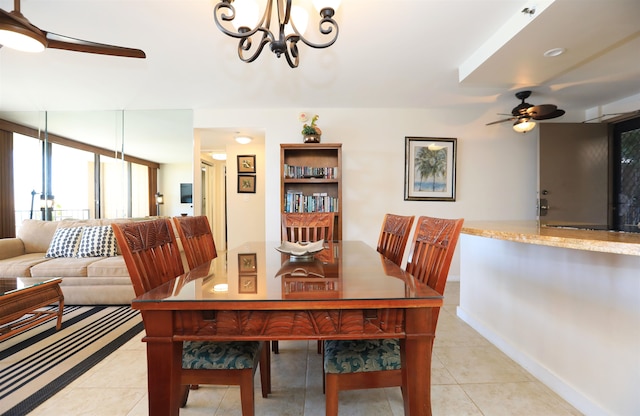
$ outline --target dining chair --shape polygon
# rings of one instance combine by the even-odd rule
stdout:
[[[399,339],[376,339],[372,340],[325,340],[323,350],[324,356],[323,363],[326,409],[326,416],[338,416],[338,395],[340,390],[350,390],[401,386],[401,360]],[[405,270],[410,273],[419,281],[427,285],[442,295],[444,291],[452,258],[463,223],[463,219],[445,219],[422,216],[418,219],[409,257]],[[439,309],[434,317],[437,323]]]
[[[181,216],[173,218],[180,240],[182,244],[189,268],[192,269],[201,264],[214,259],[218,256],[210,225],[207,216]]]
[[[290,242],[315,242],[322,239],[329,242],[333,240],[333,233],[335,216],[335,212],[315,212],[313,213],[283,213],[281,218],[282,232],[282,240]],[[275,354],[279,354],[279,344],[277,340],[271,342],[271,349]],[[322,352],[322,342],[318,341],[318,353]]]
[[[182,387],[182,397],[181,408],[186,405],[190,385],[201,384],[228,385],[238,385],[240,390],[242,413],[245,416],[253,415],[255,410],[254,399],[254,374],[260,364],[262,396],[266,398],[271,389],[270,380],[270,368],[268,346],[265,342],[229,342],[185,341],[183,345],[182,358],[182,369],[180,379]],[[141,221],[111,224],[124,259],[137,297],[184,273],[180,251],[169,219],[164,218],[148,221]],[[143,312],[143,324],[145,316]]]
[[[335,212],[314,212],[312,213],[283,213],[281,218],[282,230],[282,240],[292,242],[314,242],[323,239],[326,241],[333,241],[333,235],[335,216]]]
[[[387,213],[384,217],[382,227],[377,245],[377,251],[400,267],[401,265],[415,216],[403,216]]]

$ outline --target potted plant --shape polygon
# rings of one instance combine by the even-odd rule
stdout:
[[[315,124],[320,116],[316,115],[312,119],[311,124],[303,124],[302,134],[304,138],[304,143],[319,143],[320,141],[322,130]]]

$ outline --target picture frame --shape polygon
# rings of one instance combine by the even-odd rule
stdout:
[[[257,275],[239,275],[238,288],[238,293],[251,294],[257,294]]]
[[[404,201],[455,201],[456,195],[456,166],[457,138],[416,137],[406,136],[405,141],[405,154]]]
[[[256,174],[256,155],[237,155],[237,170],[239,174],[246,174],[251,173]]]
[[[238,256],[238,268],[239,274],[257,274],[257,257],[256,253],[239,253]]]
[[[251,175],[238,175],[238,179],[237,190],[238,193],[256,193],[256,177]]]

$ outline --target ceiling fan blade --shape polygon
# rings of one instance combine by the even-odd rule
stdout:
[[[526,109],[526,114],[533,118],[542,117],[555,111],[556,111],[557,107],[556,105],[548,104],[541,105],[535,105],[530,107]]]
[[[126,57],[139,58],[146,58],[146,55],[144,51],[137,49],[97,43],[78,39],[49,32],[45,32],[48,48],[98,54]]]
[[[486,126],[497,124],[509,121],[512,121],[518,118],[516,117],[512,117],[510,118],[509,118],[492,122],[486,124]]]
[[[533,116],[531,117],[535,120],[543,120],[556,118],[561,116],[565,114],[565,110],[557,109],[549,113],[542,115],[538,115]]]

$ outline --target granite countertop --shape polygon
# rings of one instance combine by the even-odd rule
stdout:
[[[516,242],[592,251],[640,256],[640,233],[632,233],[612,231],[583,230],[571,228],[561,228],[541,226],[537,221],[465,221],[461,233],[466,234]]]

